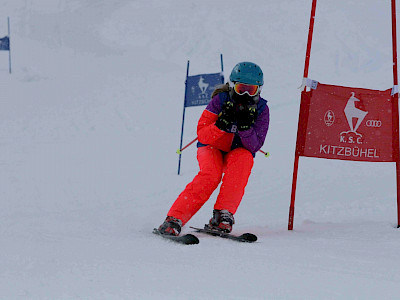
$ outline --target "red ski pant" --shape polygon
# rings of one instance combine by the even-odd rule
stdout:
[[[227,210],[233,214],[235,214],[243,196],[253,165],[253,156],[249,151],[243,148],[238,148],[229,152],[224,155],[221,151],[210,146],[198,148],[197,154],[200,170],[191,183],[188,184],[184,190],[178,197],[168,212],[168,216],[172,216],[181,220],[184,226],[190,219],[206,202],[222,180],[220,191],[213,209],[223,210]]]

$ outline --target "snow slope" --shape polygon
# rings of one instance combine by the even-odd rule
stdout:
[[[400,243],[396,222],[395,168],[393,164],[360,163],[301,158],[299,175],[294,232],[287,231],[287,224],[301,83],[311,0],[248,1],[139,0],[135,1],[52,0],[2,0],[0,15],[0,36],[7,33],[6,17],[10,15],[13,74],[8,75],[8,52],[0,52],[0,299],[397,299],[400,281],[398,251]],[[259,236],[259,243],[245,245],[203,236],[199,245],[187,247],[166,242],[151,234],[151,230],[160,224],[173,201],[197,172],[194,146],[183,153],[182,176],[176,176],[178,158],[175,152],[179,144],[186,63],[190,59],[190,74],[220,71],[219,54],[223,52],[226,77],[237,62],[247,60],[256,62],[264,69],[266,83],[262,95],[268,99],[271,111],[270,131],[263,149],[272,153],[268,160],[258,154],[242,205],[236,215],[235,233],[254,232]],[[380,89],[392,87],[390,1],[320,1],[318,5],[309,77],[324,83]],[[187,109],[184,143],[195,138],[196,123],[203,107]],[[216,194],[188,224],[199,226],[208,221]]]

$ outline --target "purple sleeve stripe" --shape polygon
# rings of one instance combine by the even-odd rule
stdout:
[[[219,94],[215,95],[217,96],[214,96],[205,109],[212,113],[216,114],[217,115],[219,114],[221,110]]]

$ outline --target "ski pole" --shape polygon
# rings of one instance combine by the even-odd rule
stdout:
[[[189,143],[181,149],[179,149],[175,152],[178,154],[182,154],[183,149],[184,150],[194,143],[198,138],[197,136],[196,138]]]
[[[260,149],[259,152],[262,152],[260,153],[264,154],[264,155],[267,159],[270,155],[270,153],[268,152],[264,152],[264,151]]]
[[[179,149],[175,152],[178,154],[182,154],[182,151],[189,147],[191,145],[196,141],[198,140],[198,137],[195,138],[195,139],[190,142],[185,146],[181,149]],[[257,150],[262,153],[266,158],[270,156],[270,153],[268,152],[266,152],[260,149],[261,150]]]

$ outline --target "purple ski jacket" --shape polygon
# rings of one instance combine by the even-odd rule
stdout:
[[[266,100],[260,97],[257,107],[258,116],[252,128],[245,131],[238,131],[235,123],[229,132],[222,131],[214,125],[222,109],[223,104],[230,99],[228,92],[223,92],[214,96],[203,112],[199,120],[197,128],[198,140],[198,147],[210,145],[225,152],[228,152],[237,148],[242,147],[250,151],[253,155],[263,146],[269,126],[269,109]]]

